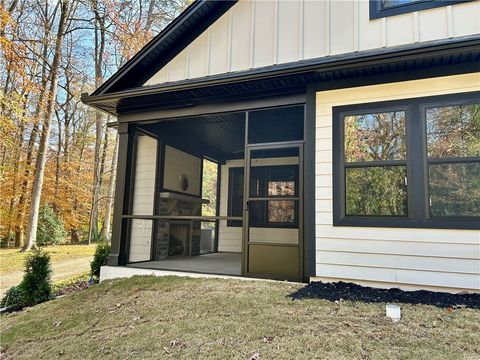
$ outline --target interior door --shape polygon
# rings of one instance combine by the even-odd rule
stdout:
[[[244,191],[243,252],[243,276],[271,278],[285,280],[301,280],[303,275],[303,145],[300,141],[280,144],[248,145],[246,150]]]

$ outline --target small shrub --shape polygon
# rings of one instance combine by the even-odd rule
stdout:
[[[1,237],[0,238],[0,248],[7,248],[13,246],[14,242],[14,235],[13,233],[9,233],[8,235]]]
[[[105,242],[100,242],[96,247],[93,260],[90,265],[91,269],[91,276],[92,276],[98,279],[100,276],[100,267],[106,265],[107,265],[108,257],[110,253],[111,248],[109,244]]]
[[[48,204],[45,204],[40,210],[38,223],[37,236],[37,245],[42,246],[56,244],[63,242],[66,236],[66,232],[64,228],[64,223],[62,219],[58,216]]]
[[[37,249],[35,249],[27,258],[25,264],[25,273],[22,281],[19,286],[20,289],[23,293],[23,297],[25,305],[30,306],[52,299],[52,291],[51,276],[52,272],[49,254]]]
[[[23,292],[19,286],[13,286],[6,292],[1,301],[1,307],[7,307],[12,309],[13,310],[19,310],[23,308],[25,306]]]

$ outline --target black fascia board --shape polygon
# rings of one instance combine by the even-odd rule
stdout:
[[[218,0],[196,0],[190,5],[164,29],[148,43],[135,55],[97,89],[92,94],[92,96],[117,92],[125,89],[138,87],[165,65],[215,21],[237,2],[237,0],[226,1]]]
[[[432,56],[448,56],[471,52],[477,52],[480,47],[480,34],[453,39],[438,40],[417,44],[400,46],[393,48],[385,48],[331,56],[294,62],[238,72],[222,74],[194,79],[182,80],[174,82],[135,88],[101,95],[91,94],[82,94],[82,101],[86,104],[98,108],[105,103],[115,103],[122,99],[153,94],[206,87],[253,80],[258,80],[305,73],[332,71],[395,61],[423,59]],[[480,63],[477,69],[480,70]]]

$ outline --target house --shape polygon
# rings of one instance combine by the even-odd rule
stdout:
[[[111,253],[108,266],[101,269],[104,277],[149,273],[176,273],[182,271],[301,281],[348,281],[366,285],[451,291],[480,291],[480,1],[386,0],[312,1],[242,0],[238,1],[196,1],[92,94],[81,96],[84,103],[118,117],[119,150]],[[205,198],[203,188],[206,161],[217,175],[216,197]],[[215,214],[206,214],[203,210],[208,202],[215,203]]]

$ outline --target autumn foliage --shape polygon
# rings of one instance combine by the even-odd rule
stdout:
[[[115,120],[84,106],[79,99],[82,93],[91,92],[131,57],[183,9],[189,1],[181,0],[129,0],[125,1],[105,0],[91,0],[79,1],[65,0],[51,1],[43,0],[34,2],[9,0],[0,3],[0,239],[12,246],[23,246],[31,217],[32,192],[37,178],[42,135],[50,128],[45,151],[46,157],[41,185],[40,210],[47,203],[63,223],[67,234],[65,241],[74,243],[87,240],[89,225],[95,224],[93,238],[100,238],[100,232],[108,223],[112,203],[109,189],[115,172],[116,142],[116,131],[106,127],[106,122]],[[50,115],[48,105],[51,98],[55,102]],[[90,216],[92,209],[96,209],[94,216]]]

